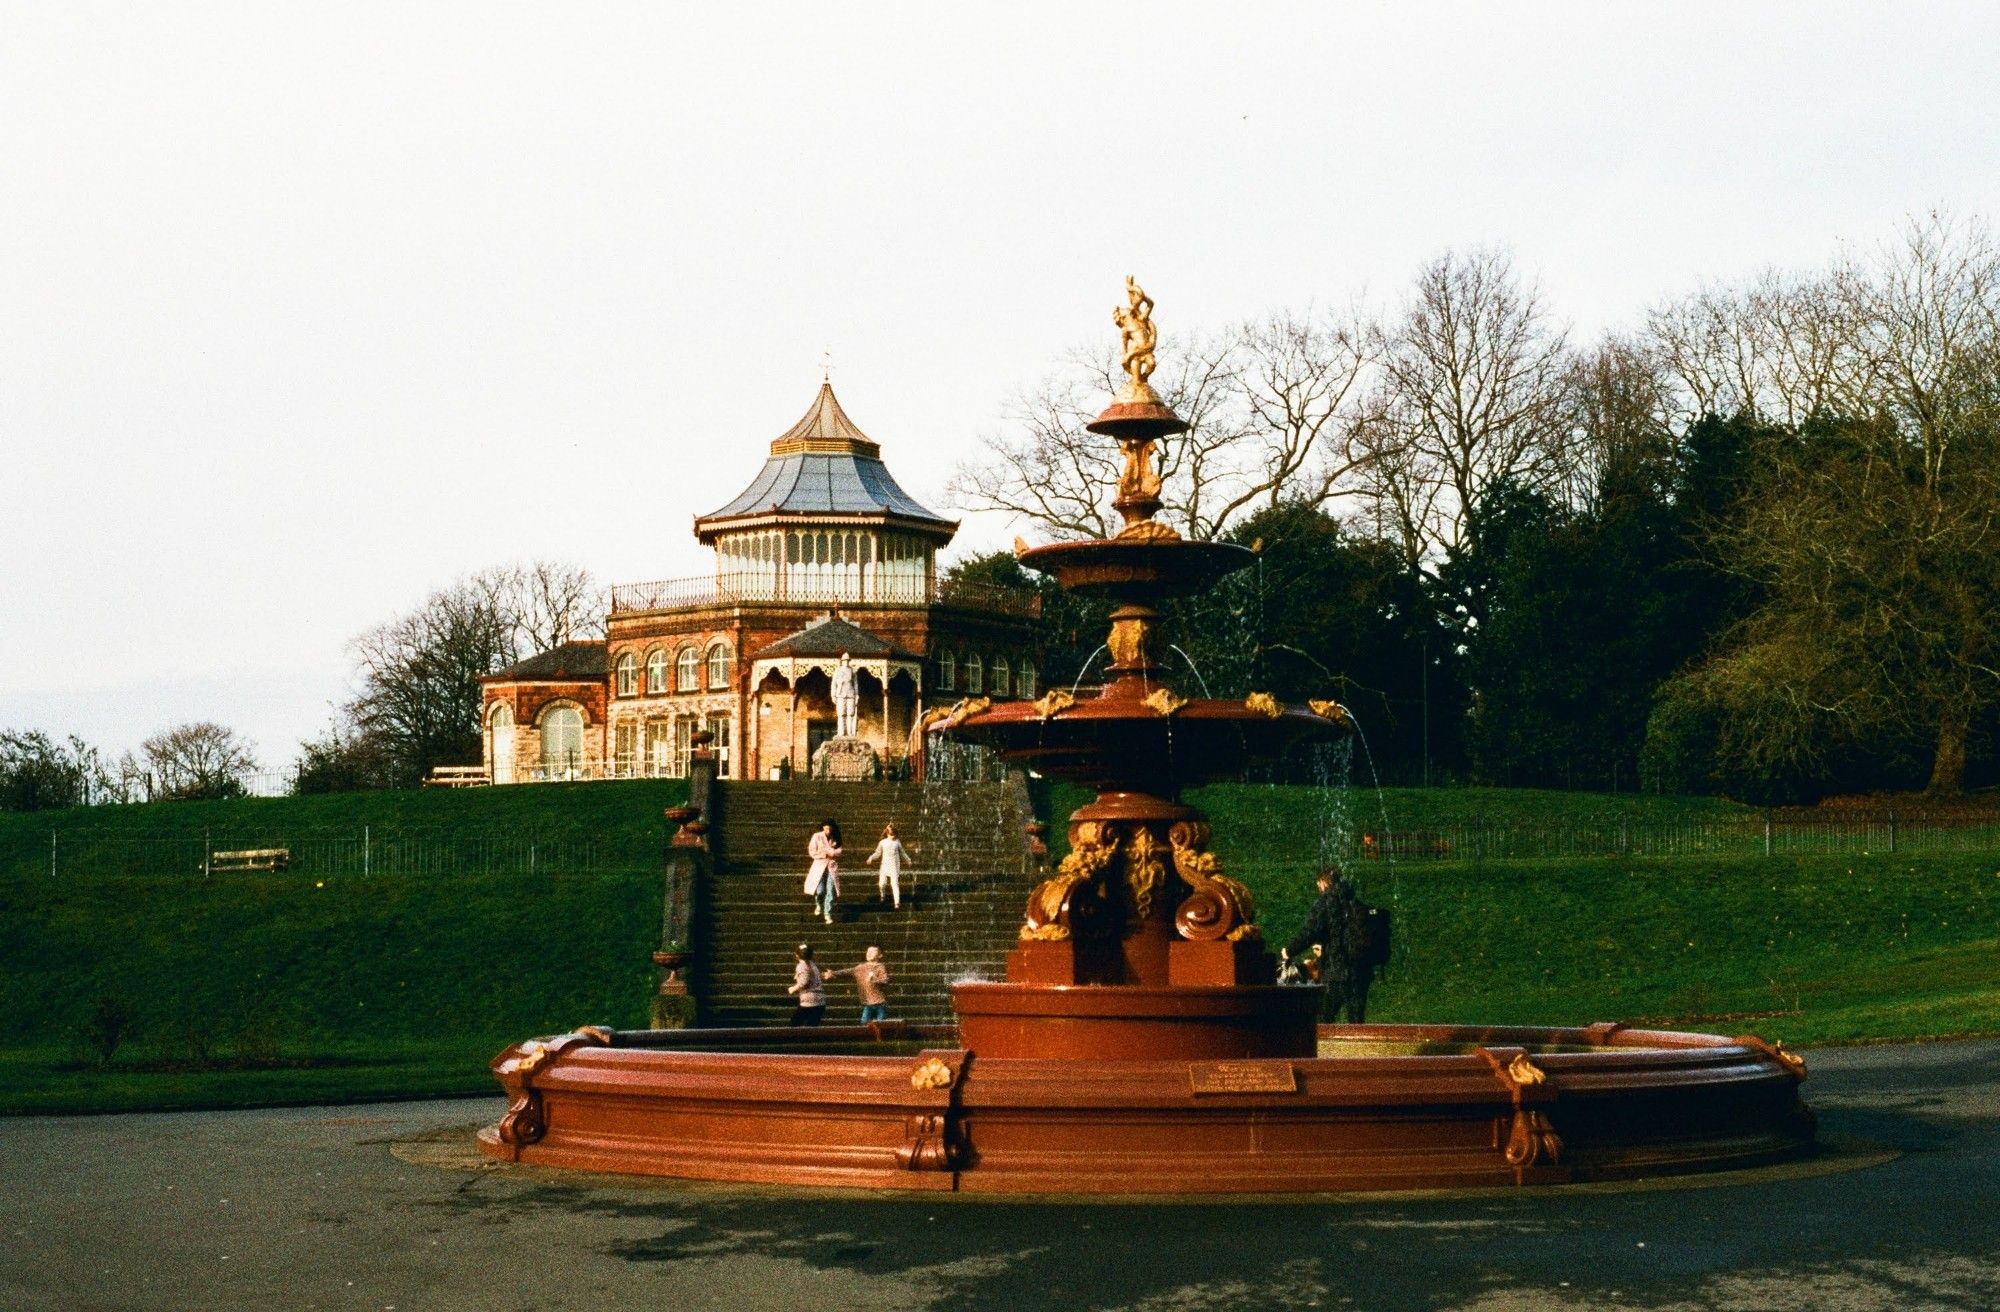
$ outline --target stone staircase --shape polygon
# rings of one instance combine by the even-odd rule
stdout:
[[[1000,979],[1032,884],[1023,825],[1033,817],[1023,783],[854,783],[799,780],[718,782],[713,830],[714,873],[702,881],[695,912],[693,984],[702,1026],[784,1025],[796,1005],[789,995],[795,945],[810,941],[823,968],[847,967],[861,960],[867,945],[881,946],[888,967],[891,1016],[921,1023],[950,1023],[949,983],[967,976]],[[842,891],[834,926],[823,925],[802,891],[808,838],[827,817],[837,821],[843,838]],[[865,863],[885,824],[893,823],[913,859],[903,875],[902,909],[894,911],[876,900],[876,869]],[[860,1006],[851,981],[830,980],[827,1023],[853,1022]]]

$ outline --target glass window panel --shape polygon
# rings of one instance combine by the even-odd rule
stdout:
[[[582,765],[583,737],[583,719],[580,711],[570,707],[557,707],[543,715],[541,730],[542,762],[545,776],[553,778],[574,778],[580,773]]]

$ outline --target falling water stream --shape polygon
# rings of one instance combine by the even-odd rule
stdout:
[[[1201,686],[1204,697],[1213,697],[1206,680],[1192,658],[1184,649],[1177,645],[1170,645],[1172,650],[1180,655]]]
[[[1087,676],[1091,667],[1095,662],[1098,656],[1104,654],[1108,651],[1108,644],[1100,644],[1091,654],[1081,666],[1070,690],[1072,698]]]

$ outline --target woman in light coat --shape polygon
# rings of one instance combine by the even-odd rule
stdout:
[[[892,824],[884,827],[880,841],[867,860],[868,864],[879,864],[878,881],[878,899],[892,902],[893,909],[900,909],[900,875],[908,856],[907,850],[898,838]]]
[[[806,895],[813,900],[815,908],[829,925],[833,923],[832,911],[838,895],[838,859],[842,852],[837,825],[829,818],[810,838],[807,851],[812,863],[803,885]]]

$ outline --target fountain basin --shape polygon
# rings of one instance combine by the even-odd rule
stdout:
[[[996,1193],[1133,1194],[1268,1193],[1528,1185],[1751,1166],[1811,1152],[1813,1120],[1796,1093],[1804,1065],[1763,1040],[1597,1026],[1582,1028],[1395,1026],[1320,1027],[1320,1056],[1226,1060],[996,1057],[959,1045],[955,1030],[894,1024],[804,1031],[585,1031],[506,1050],[494,1067],[513,1099],[503,1121],[480,1132],[481,1151],[504,1160],[604,1171],[801,1186]]]
[[[1222,578],[1255,562],[1255,555],[1245,547],[1225,542],[1172,539],[1098,539],[1052,543],[1019,552],[1017,558],[1023,566],[1053,576],[1065,590],[1087,595],[1113,596],[1127,600],[1157,601],[1205,592]]]
[[[1284,708],[1275,716],[1249,709],[1241,702],[1201,698],[1186,701],[1171,715],[1160,715],[1123,699],[1084,699],[1047,718],[1030,702],[1003,702],[954,724],[953,737],[995,748],[1005,759],[1021,761],[1042,772],[1096,786],[1114,781],[1159,780],[1151,786],[1170,795],[1175,787],[1237,777],[1248,763],[1275,758],[1295,743],[1334,736],[1340,727],[1307,710]]]

